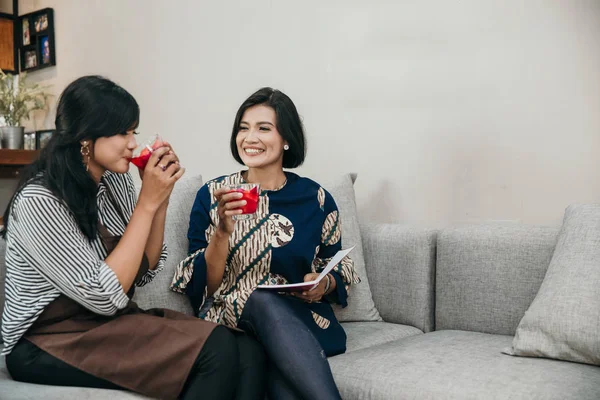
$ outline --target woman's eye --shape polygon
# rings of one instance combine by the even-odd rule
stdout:
[[[239,131],[245,131],[249,128],[245,127],[241,126],[243,127],[239,127]]]
[[[260,130],[263,131],[268,131],[271,130],[267,127],[260,127]]]

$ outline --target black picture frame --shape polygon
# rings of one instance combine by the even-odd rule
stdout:
[[[48,140],[55,134],[56,130],[54,129],[49,129],[47,130],[39,130],[35,132],[36,149],[39,150],[43,149],[46,145]]]
[[[56,65],[54,22],[54,12],[52,8],[45,8],[31,13],[20,16],[18,26],[19,38],[20,70],[29,72]],[[28,35],[24,28],[28,27]],[[35,58],[35,62],[31,61]]]

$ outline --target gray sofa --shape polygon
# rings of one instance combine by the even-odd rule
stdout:
[[[395,224],[362,226],[358,231],[352,182],[347,177],[325,187],[334,195],[343,217],[345,246],[360,244],[352,255],[358,260],[357,267],[364,280],[351,294],[351,307],[337,312],[348,334],[348,348],[345,354],[330,358],[331,367],[344,399],[600,399],[600,367],[545,359],[513,357],[501,353],[511,344],[517,325],[534,298],[545,275],[557,239],[558,229],[515,225],[484,225],[434,231],[416,229]],[[137,291],[136,299],[144,308],[162,306],[190,313],[190,307],[185,298],[168,290],[174,264],[185,255],[187,220],[195,192],[202,182],[197,176],[177,185],[171,201],[166,239],[170,249],[169,266],[152,284]],[[117,391],[24,384],[10,380],[2,358],[0,362],[0,399],[132,399],[145,397],[130,393]],[[4,241],[0,245],[0,287],[4,288]]]

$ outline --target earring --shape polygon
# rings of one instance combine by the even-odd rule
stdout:
[[[285,144],[287,145],[284,145],[284,148],[283,146],[284,150],[288,151],[286,150],[289,150],[289,145]]]
[[[83,160],[83,164],[85,165],[86,171],[89,171],[89,162],[90,156],[89,158],[90,151],[89,146],[89,142],[85,141],[86,142],[83,142],[80,150]]]

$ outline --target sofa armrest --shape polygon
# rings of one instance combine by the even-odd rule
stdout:
[[[396,224],[369,224],[361,226],[366,268],[374,302],[384,321],[414,326],[425,332],[433,331],[434,327],[434,308],[436,243],[437,231],[420,229]]]

